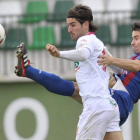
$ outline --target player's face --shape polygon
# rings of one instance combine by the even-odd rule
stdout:
[[[131,44],[133,47],[134,54],[139,54],[140,52],[140,31],[133,31],[132,34],[132,40]]]
[[[87,21],[81,25],[75,18],[67,18],[68,30],[69,34],[70,32],[71,38],[73,41],[79,40],[77,39],[80,38],[82,36],[86,35],[88,32],[88,26],[89,28],[88,23]]]

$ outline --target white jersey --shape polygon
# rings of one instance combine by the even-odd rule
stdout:
[[[99,54],[100,55],[102,55],[102,52],[105,47],[106,50],[106,48],[102,42],[93,34],[95,33],[88,33],[88,34],[79,38],[76,45],[76,49],[85,48],[87,49],[88,48],[90,52],[90,57],[85,61],[78,62],[74,62],[76,75],[76,80],[78,84],[80,90],[79,94],[82,96],[90,96],[95,97],[99,96],[103,98],[108,98],[110,97],[109,88],[108,90],[109,77],[109,73],[108,69],[103,70],[101,65],[100,67],[97,62]]]

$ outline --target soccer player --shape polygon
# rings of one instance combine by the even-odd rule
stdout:
[[[139,87],[140,81],[140,22],[136,22],[138,23],[134,23],[134,25],[132,27],[132,40],[131,44],[133,47],[133,49],[134,55],[129,58],[131,59],[123,59],[112,57],[105,51],[105,55],[103,56],[99,55],[101,56],[98,57],[102,59],[97,61],[99,65],[105,65],[102,67],[104,67],[108,66],[113,65],[122,69],[124,69],[123,74],[118,77],[121,79],[123,85],[126,89],[130,95],[134,103],[138,102],[138,101],[140,97],[140,85]]]
[[[46,46],[47,51],[53,56],[65,59],[76,62],[75,63],[76,80],[79,88],[79,93],[82,99],[83,105],[83,111],[78,122],[76,140],[85,139],[98,140],[102,140],[107,132],[113,133],[114,131],[119,137],[121,133],[119,125],[119,109],[117,104],[113,98],[111,98],[108,88],[109,76],[109,72],[106,68],[102,70],[102,66],[99,66],[97,62],[98,56],[102,54],[103,49],[106,49],[102,42],[93,34],[96,32],[97,28],[93,23],[93,18],[91,9],[88,6],[77,5],[71,8],[67,15],[68,32],[69,32],[73,41],[77,41],[76,50],[66,51],[60,51],[54,46],[48,43]]]
[[[122,137],[119,125],[120,118],[119,115],[119,109],[117,104],[113,98],[111,98],[108,88],[109,77],[109,73],[107,69],[102,69],[102,66],[97,65],[98,56],[102,54],[103,49],[106,48],[103,44],[93,33],[98,29],[93,23],[93,18],[91,9],[88,6],[77,5],[68,11],[67,17],[68,31],[71,35],[72,40],[77,40],[76,50],[59,52],[55,46],[48,44],[46,48],[52,56],[59,57],[73,61],[77,64],[75,68],[76,74],[76,78],[80,92],[79,92],[82,99],[83,105],[83,111],[80,117],[78,124],[78,128],[76,138],[77,140],[80,139],[102,140],[107,132],[111,133],[110,138],[111,140],[115,139],[122,140]],[[25,68],[28,64],[23,59],[23,61]],[[27,58],[24,54],[23,57]]]

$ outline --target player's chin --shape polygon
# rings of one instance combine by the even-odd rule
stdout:
[[[139,54],[140,52],[140,51],[139,51],[135,49],[133,49],[134,54]]]
[[[75,41],[77,40],[77,38],[71,37],[72,40]]]

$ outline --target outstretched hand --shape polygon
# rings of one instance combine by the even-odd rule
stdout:
[[[53,45],[49,44],[46,45],[46,49],[52,56],[56,57],[60,57],[60,53],[57,48]]]
[[[104,49],[103,51],[104,55],[101,55],[97,57],[100,58],[97,62],[99,65],[103,65],[103,69],[107,67],[109,65],[111,65],[112,61],[112,57],[108,54],[106,50]]]

